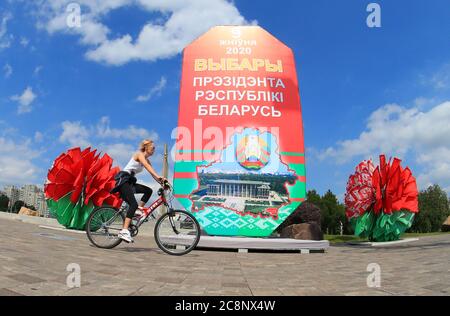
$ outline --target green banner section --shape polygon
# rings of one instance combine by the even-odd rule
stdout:
[[[290,169],[294,170],[298,177],[299,176],[306,176],[305,164],[301,164],[292,163],[288,164],[288,165]]]
[[[381,213],[376,215],[371,210],[356,218],[352,218],[350,222],[354,229],[356,236],[369,239],[369,241],[379,242],[392,241],[400,239],[400,236],[412,225],[415,214],[406,210],[397,211],[390,214]]]
[[[305,156],[305,154],[304,153],[292,152],[280,152],[280,155],[289,156]]]
[[[197,166],[204,165],[205,165],[209,162],[203,161],[182,161],[180,162],[176,162],[174,168],[174,172],[196,172],[197,170]]]
[[[71,229],[84,230],[87,220],[90,214],[95,207],[91,201],[87,206],[79,202],[77,203],[72,203],[70,199],[72,192],[71,192],[66,195],[57,201],[51,199],[47,199],[47,205],[52,215],[55,216],[59,223],[65,227]]]
[[[176,178],[178,179],[174,179],[174,188],[175,186],[174,194],[179,195],[190,195],[198,186],[198,182],[196,179],[190,178]]]
[[[302,203],[299,201],[294,201],[280,207],[277,211],[277,216],[273,217],[271,216],[265,217],[252,214],[241,214],[229,209],[219,206],[210,205],[197,209],[193,208],[193,202],[189,197],[198,187],[198,180],[194,178],[174,178],[175,194],[183,196],[177,199],[183,207],[194,215],[208,235],[233,236],[244,236],[261,237],[268,236]],[[294,185],[286,185],[290,199],[306,199],[306,183],[297,180]],[[197,172],[197,167],[209,164],[204,161],[183,161],[175,163],[175,172],[181,172],[192,173]],[[289,168],[295,172],[297,176],[305,176],[305,164],[288,164]]]

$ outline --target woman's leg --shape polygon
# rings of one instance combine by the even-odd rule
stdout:
[[[135,187],[136,193],[140,194],[143,193],[143,195],[139,204],[139,206],[143,207],[149,200],[152,194],[152,189],[148,187],[141,184],[135,184]]]
[[[120,188],[120,194],[123,199],[128,203],[129,207],[123,228],[128,229],[135,212],[138,207],[138,205],[136,199],[134,195],[134,191],[132,185],[128,183],[124,183]]]

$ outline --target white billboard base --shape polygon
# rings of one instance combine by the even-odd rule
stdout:
[[[250,250],[287,251],[294,251],[302,253],[319,252],[325,252],[330,246],[328,240],[322,240],[318,241],[310,240],[302,240],[286,238],[267,238],[245,237],[212,236],[201,236],[201,237],[196,249],[208,248],[209,249],[232,249],[236,250],[240,253],[246,253]],[[183,244],[184,242],[188,245],[192,236],[184,235],[176,236],[175,234],[170,236],[164,236],[162,239],[166,242],[172,242],[175,244]]]

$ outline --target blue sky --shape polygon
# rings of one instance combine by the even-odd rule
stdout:
[[[172,145],[171,132],[176,127],[181,69],[181,51],[184,46],[214,25],[255,23],[262,26],[294,50],[298,72],[307,152],[307,187],[323,193],[329,188],[342,198],[348,176],[359,161],[383,153],[403,159],[403,164],[411,167],[421,189],[432,183],[438,183],[450,193],[450,25],[450,3],[446,0],[418,1],[376,1],[381,7],[381,28],[369,28],[366,24],[368,1],[260,1],[240,0],[232,2],[221,0],[180,1],[176,0],[115,0],[93,1],[81,0],[82,28],[67,28],[65,10],[69,1],[35,1],[7,0],[0,3],[0,186],[7,184],[43,183],[48,169],[58,154],[74,145],[90,145],[110,153],[122,167],[142,137],[156,138],[158,152],[153,161],[156,168],[161,169],[162,143]]]

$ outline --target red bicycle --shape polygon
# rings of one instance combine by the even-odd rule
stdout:
[[[140,208],[143,214],[139,215],[135,215],[129,228],[131,236],[134,237],[138,234],[140,226],[151,218],[154,218],[153,213],[159,206],[164,205],[168,208],[168,212],[159,217],[155,225],[154,232],[155,241],[160,249],[169,254],[174,255],[183,255],[188,253],[196,247],[200,239],[201,232],[200,227],[196,219],[190,213],[183,210],[174,210],[171,203],[173,198],[171,185],[166,181],[158,191],[159,198],[155,201],[147,208]],[[121,243],[122,239],[118,238],[118,232],[122,229],[128,208],[128,204],[124,202],[120,209],[104,206],[96,208],[89,216],[86,226],[86,231],[88,238],[94,246],[101,248],[110,249],[115,247]]]

